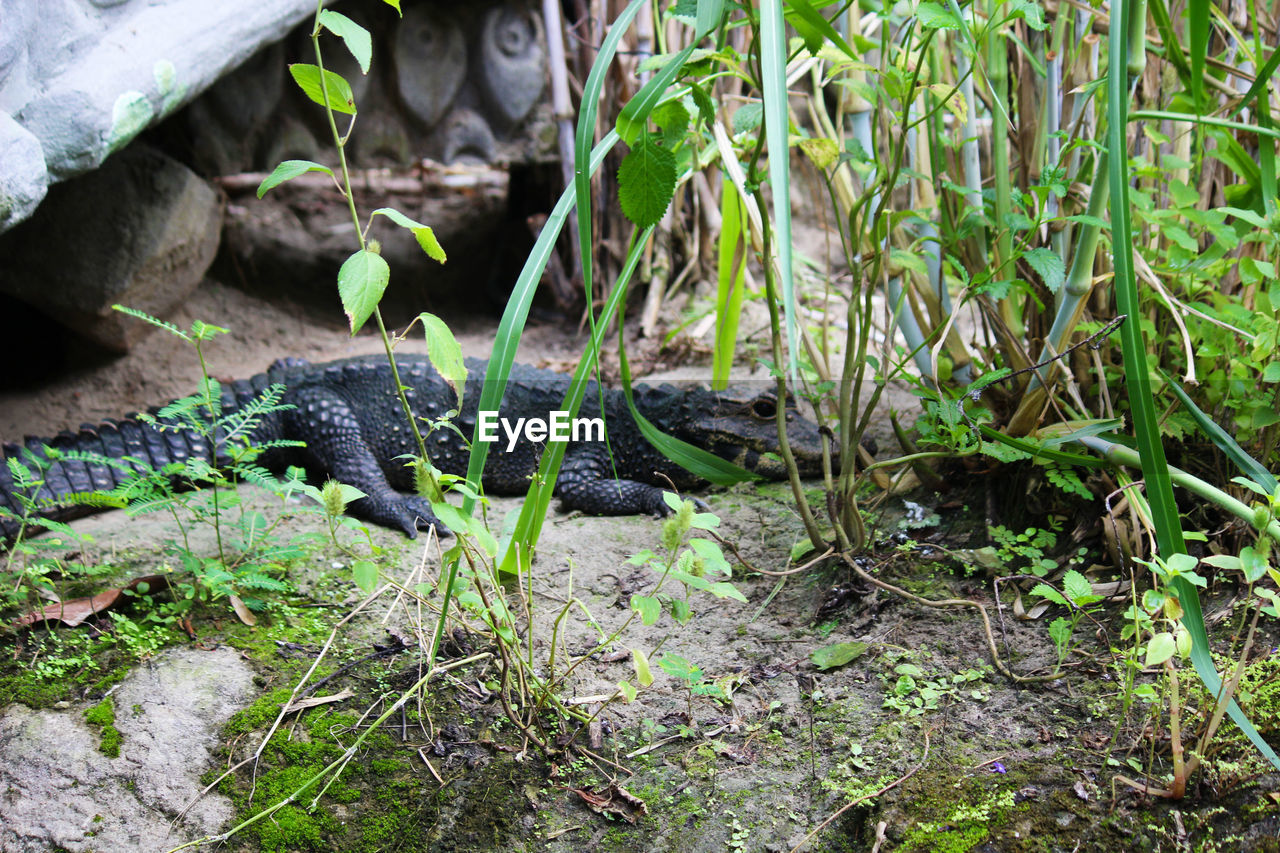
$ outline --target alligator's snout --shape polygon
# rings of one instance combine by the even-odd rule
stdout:
[[[702,443],[719,456],[770,479],[784,479],[788,474],[782,457],[776,420],[779,401],[775,394],[767,392],[746,398],[722,395],[704,416],[701,432]],[[799,414],[793,407],[788,406],[786,416],[786,439],[801,476],[812,477],[821,475],[822,437],[817,425]]]

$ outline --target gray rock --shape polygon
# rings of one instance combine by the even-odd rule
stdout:
[[[175,111],[265,45],[281,38],[290,27],[315,11],[313,0],[231,0],[215,3],[199,0],[144,2],[137,0],[96,0],[91,4],[61,0],[0,0],[0,116],[9,115],[41,142],[49,184],[99,167],[111,153],[121,150],[144,128]],[[12,185],[15,164],[6,157],[0,161],[0,192]],[[12,214],[0,218],[0,231],[19,219]],[[32,163],[28,158],[16,164],[25,170]]]
[[[188,648],[169,651],[131,673],[112,696],[122,740],[119,758],[110,758],[99,751],[99,734],[84,722],[85,704],[66,710],[32,710],[18,704],[7,708],[0,722],[0,850],[23,853],[56,849],[110,853],[170,849],[190,838],[220,831],[233,814],[230,803],[217,793],[204,796],[171,831],[170,824],[203,787],[199,777],[212,766],[210,751],[218,745],[217,731],[230,715],[248,702],[252,691],[252,672],[233,649],[203,650]]]
[[[0,237],[0,289],[33,305],[67,326],[109,348],[125,352],[147,328],[110,309],[117,302],[164,317],[196,288],[217,252],[223,209],[215,192],[187,168],[154,150],[138,145],[120,153],[99,170],[74,181],[54,186],[31,219]]]
[[[0,171],[0,232],[30,216],[46,195],[49,182],[40,141],[4,113],[0,113],[0,163],[5,164]]]

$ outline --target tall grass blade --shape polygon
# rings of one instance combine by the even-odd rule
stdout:
[[[1119,311],[1130,318],[1120,329],[1124,369],[1144,481],[1159,550],[1165,559],[1186,551],[1150,386],[1145,347],[1138,319],[1140,308],[1132,257],[1134,249],[1129,202],[1127,133],[1128,111],[1127,64],[1128,40],[1121,35],[1128,33],[1127,0],[1112,0],[1110,15],[1110,49],[1107,75],[1108,113],[1107,145],[1112,192],[1111,213],[1116,303]],[[1174,588],[1184,612],[1183,622],[1192,639],[1191,661],[1210,695],[1218,696],[1223,684],[1212,660],[1201,605],[1195,587],[1183,577],[1174,578]],[[1273,765],[1280,769],[1280,759],[1244,715],[1233,699],[1227,712],[1250,740]]]
[[[522,567],[526,567],[540,535],[542,525],[547,515],[555,484],[567,447],[565,442],[548,442],[537,472],[528,491],[499,568],[502,574],[516,575]],[[652,227],[644,230],[631,247],[623,269],[605,305],[573,377],[561,407],[571,418],[576,416],[588,388],[588,384],[596,368],[600,344],[620,306],[624,303],[630,278],[639,262],[644,246],[652,232]]]
[[[565,190],[546,222],[518,277],[500,323],[488,365],[480,399],[480,409],[492,411],[498,410],[515,357],[534,293],[559,236],[576,201],[573,187]],[[473,490],[478,492],[490,445],[479,440],[478,432],[473,438],[467,478]],[[617,134],[611,131],[591,152],[588,167],[582,170],[589,176],[597,170],[607,154],[619,141]],[[470,514],[476,500],[468,494],[463,501],[463,511]]]
[[[1165,379],[1171,389],[1191,415],[1203,433],[1234,462],[1241,472],[1268,491],[1274,491],[1277,485],[1277,480],[1264,466],[1252,457],[1224,430],[1198,407],[1175,380],[1165,375]]]
[[[1191,90],[1197,112],[1205,109],[1204,82],[1204,71],[1210,33],[1210,0],[1189,0],[1187,13],[1188,17],[1188,32],[1190,56]]]
[[[769,152],[768,166],[772,195],[779,275],[781,280],[782,307],[786,321],[785,342],[787,354],[787,372],[794,382],[798,372],[799,336],[792,264],[792,235],[789,187],[789,114],[786,82],[787,42],[781,0],[763,0],[760,6],[760,51],[765,133]],[[773,259],[765,258],[763,263],[771,263]]]
[[[719,390],[727,386],[736,346],[739,319],[744,296],[746,267],[749,242],[746,237],[747,225],[745,208],[733,183],[725,178],[722,189],[721,204],[722,224],[718,247],[718,265],[715,337],[713,355],[712,388]]]

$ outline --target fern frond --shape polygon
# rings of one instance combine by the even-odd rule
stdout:
[[[192,342],[191,335],[173,324],[160,319],[140,310],[117,304],[111,307],[115,310],[165,330],[187,342]]]

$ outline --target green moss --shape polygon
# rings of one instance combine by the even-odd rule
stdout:
[[[115,719],[115,710],[113,701],[110,697],[106,697],[95,706],[86,710],[85,715],[86,722],[98,729],[100,738],[99,751],[111,758],[115,758],[119,756],[122,739],[122,735],[114,725]]]
[[[260,697],[252,704],[233,715],[224,728],[224,733],[229,736],[241,735],[266,729],[277,717],[283,704],[288,701],[292,691],[288,688],[280,688],[269,692]]]

